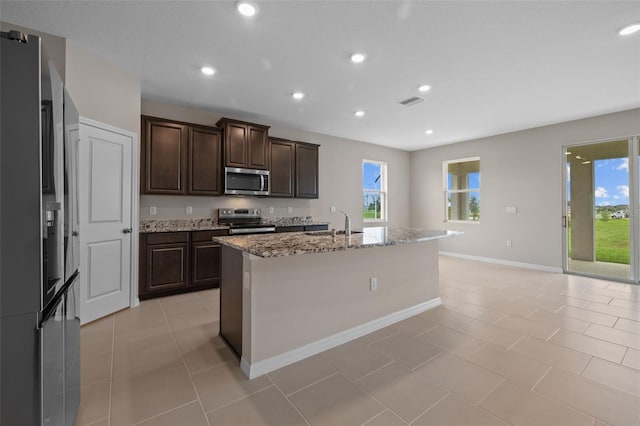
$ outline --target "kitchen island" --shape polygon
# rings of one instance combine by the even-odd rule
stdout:
[[[438,282],[438,240],[462,234],[454,231],[431,231],[407,228],[377,227],[364,229],[362,233],[332,235],[330,231],[221,237],[214,238],[222,247],[222,278],[220,288],[220,333],[241,360],[241,368],[251,378],[259,376],[440,305]]]

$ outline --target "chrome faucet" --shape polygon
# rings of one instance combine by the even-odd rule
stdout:
[[[344,211],[340,211],[341,213],[345,215],[345,236],[347,236],[351,235],[351,228],[350,219],[348,215]]]

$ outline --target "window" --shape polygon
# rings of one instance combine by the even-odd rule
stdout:
[[[445,161],[443,165],[446,207],[445,217],[447,221],[464,221],[479,222],[480,218],[480,161],[479,157],[470,158],[450,161]]]
[[[383,221],[387,221],[387,190],[386,163],[376,161],[364,160],[362,173],[363,191],[363,220],[366,222]]]

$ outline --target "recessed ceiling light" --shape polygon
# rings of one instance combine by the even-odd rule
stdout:
[[[236,4],[236,8],[240,14],[247,17],[251,17],[255,15],[257,12],[257,6],[253,3],[246,1],[237,1]]]
[[[626,26],[619,31],[619,35],[620,35],[624,36],[633,34],[639,31],[640,31],[640,22],[636,22]]]
[[[418,90],[421,92],[426,92],[430,90],[431,88],[431,86],[427,85],[422,85],[418,87]]]
[[[354,63],[362,63],[366,58],[366,54],[364,53],[354,53],[350,56],[350,60]]]
[[[292,92],[292,97],[297,100],[300,100],[304,98],[305,96],[306,95],[302,92],[294,92],[293,94]]]
[[[592,162],[590,161],[584,161],[580,164],[589,164]]]
[[[202,66],[201,68],[201,72],[206,75],[209,76],[213,75],[215,74],[215,70],[213,67],[207,66]]]
[[[582,156],[578,155],[576,155],[575,158],[579,160],[582,159]]]
[[[428,135],[432,135],[433,134],[433,130],[431,129],[429,129],[424,132]]]
[[[365,112],[361,110],[359,110],[355,112],[354,115],[358,117],[363,117],[365,114]]]

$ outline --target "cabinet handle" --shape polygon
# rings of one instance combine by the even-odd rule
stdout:
[[[122,232],[125,234],[129,234],[132,233],[132,228],[124,228]]]

